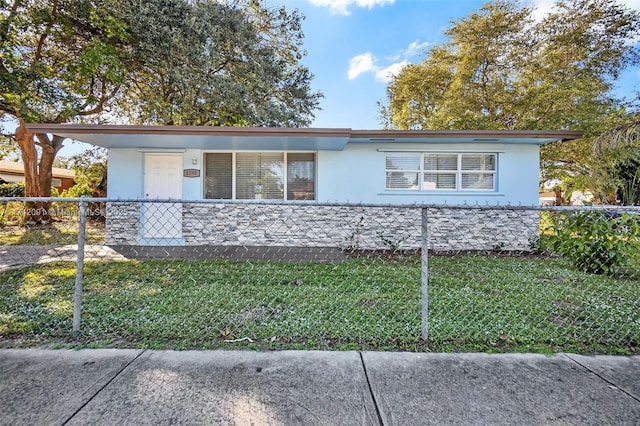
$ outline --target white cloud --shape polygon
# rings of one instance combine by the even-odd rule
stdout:
[[[349,7],[352,5],[359,7],[364,7],[371,9],[376,6],[383,6],[386,4],[393,4],[396,0],[308,0],[313,6],[328,7],[331,14],[338,15],[350,15]]]
[[[378,68],[375,71],[375,80],[379,82],[388,83],[392,80],[393,77],[397,76],[404,67],[410,63],[406,60],[392,64],[387,67],[382,69]]]
[[[350,64],[348,72],[348,76],[349,80],[353,80],[363,73],[376,70],[377,67],[374,65],[375,57],[371,53],[367,52],[368,53],[361,54],[354,57],[350,60]]]
[[[422,53],[431,43],[427,42],[420,43],[418,42],[420,41],[416,40],[415,41],[411,43],[403,53],[404,57],[409,57],[417,55]]]
[[[534,20],[538,22],[542,21],[543,19],[555,9],[556,0],[533,0],[531,3],[532,7],[534,7],[533,16]]]
[[[400,73],[402,69],[410,63],[409,59],[422,53],[430,44],[429,42],[420,43],[419,40],[415,40],[393,57],[385,57],[386,62],[391,62],[391,64],[384,66],[378,65],[378,59],[372,53],[368,52],[354,56],[349,62],[348,79],[352,80],[367,72],[372,72],[377,82],[387,83]]]
[[[352,80],[367,72],[373,72],[375,80],[379,82],[387,83],[395,76],[408,64],[407,60],[394,63],[386,67],[376,66],[377,58],[369,52],[366,53],[355,56],[350,60],[348,74],[349,80]]]

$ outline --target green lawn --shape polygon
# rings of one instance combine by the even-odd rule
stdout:
[[[30,229],[23,226],[5,226],[0,229],[0,245],[26,245],[30,244],[41,245],[72,245],[78,243],[78,225],[66,221],[61,221],[39,226]],[[103,243],[105,239],[105,228],[103,223],[90,222],[86,225],[86,244],[97,243]]]
[[[24,203],[18,202],[0,203],[0,245],[21,245],[25,244],[48,245],[65,245],[78,243],[78,209],[76,204],[58,203],[53,203],[50,211],[52,215],[52,222],[45,225],[29,226],[22,225],[25,208]],[[99,208],[90,206],[89,212],[96,215],[90,214],[87,219],[86,232],[86,243],[92,243],[105,242],[105,232],[104,217],[98,216]]]
[[[412,257],[379,259],[352,258],[340,263],[297,263],[206,261],[88,262],[85,267],[85,292],[81,337],[70,337],[75,269],[73,263],[57,262],[0,274],[0,346],[142,347],[161,348],[342,349],[444,351],[493,351],[634,353],[640,344],[640,274],[632,273],[623,279],[577,272],[564,259],[539,257],[523,258],[486,256],[432,256],[429,260],[429,338],[426,343],[420,340],[420,258]]]

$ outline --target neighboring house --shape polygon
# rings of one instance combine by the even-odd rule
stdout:
[[[581,206],[587,204],[592,203],[594,199],[594,196],[592,192],[588,190],[586,191],[579,191],[577,190],[572,192],[570,197],[569,204],[576,206]],[[554,192],[541,192],[539,195],[539,199],[540,205],[547,206],[553,206],[558,205],[558,197],[559,195]],[[562,194],[559,196],[562,197]]]
[[[0,179],[1,179],[7,182],[25,182],[24,173],[24,168],[22,163],[12,162],[13,161],[0,160]],[[71,188],[74,184],[75,174],[73,170],[63,169],[54,167],[52,170],[52,187],[56,188],[59,192]]]
[[[384,205],[431,204],[538,205],[539,149],[541,144],[578,139],[583,133],[572,131],[421,131],[279,128],[132,126],[66,125],[32,124],[28,126],[32,132],[46,132],[108,148],[108,197],[124,199],[151,198],[193,200],[280,200],[307,205],[309,201]],[[127,242],[157,244],[190,242],[198,238],[187,225],[194,210],[182,205],[181,219],[172,231],[154,232],[144,229],[145,219],[138,221],[135,236]],[[224,238],[217,235],[206,241],[220,243]]]
[[[542,206],[555,206],[556,204],[556,197],[557,199],[555,192],[545,191],[547,192],[540,192],[539,195],[539,204]]]

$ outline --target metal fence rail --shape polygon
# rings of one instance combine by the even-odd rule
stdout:
[[[102,345],[210,348],[244,345],[260,348],[382,348],[410,350],[450,350],[499,349],[633,351],[640,343],[640,207],[556,207],[415,205],[405,206],[304,203],[171,200],[43,199],[0,199],[0,342],[98,342]],[[49,213],[46,223],[29,222],[31,215],[43,208]]]

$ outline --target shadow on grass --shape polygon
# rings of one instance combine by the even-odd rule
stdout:
[[[45,265],[11,271],[0,274],[0,338],[9,342],[19,342],[18,346],[42,343],[54,339],[65,339],[69,337],[71,332],[71,317],[73,301],[73,289],[75,266],[69,262],[53,262]]]
[[[56,221],[47,224],[37,225],[7,225],[0,227],[0,245],[72,245],[78,243],[78,223],[70,221]],[[86,243],[96,243],[103,242],[105,238],[104,224],[99,222],[91,222],[87,223],[86,236]]]

